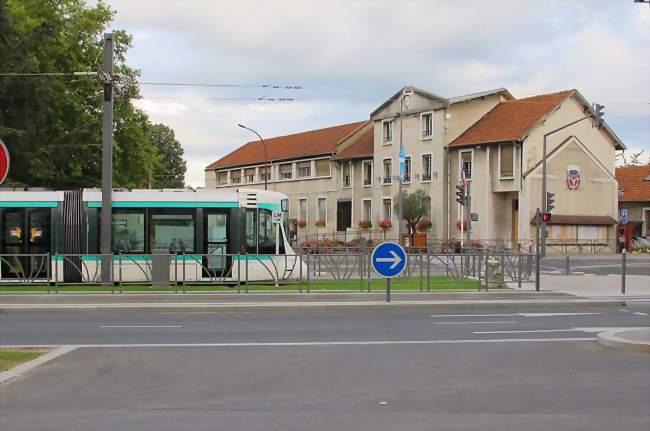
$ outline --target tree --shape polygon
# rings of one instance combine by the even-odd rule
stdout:
[[[101,130],[102,84],[96,77],[60,76],[0,76],[0,137],[8,147],[12,160],[9,176],[12,183],[53,188],[99,187],[101,180]],[[91,8],[82,0],[0,0],[0,54],[3,72],[38,73],[88,71],[99,71],[102,63],[103,35],[115,13],[101,1]],[[138,72],[126,65],[126,53],[131,44],[131,37],[123,31],[114,31],[116,91],[114,113],[114,187],[148,187],[151,174],[159,165],[166,163],[169,152],[160,153],[149,131],[152,126],[146,114],[133,105],[132,100],[140,96],[137,82]]]
[[[622,163],[621,166],[626,167],[643,165],[643,164],[640,159],[640,157],[644,154],[645,150],[642,150],[631,154],[629,161],[626,157],[625,152],[622,152],[616,156],[620,157],[622,159]],[[647,163],[650,164],[650,158]]]
[[[428,215],[430,210],[430,196],[425,191],[420,189],[412,193],[404,192],[403,200],[404,202],[404,207],[402,217],[407,223],[407,227],[410,233],[414,234],[416,230],[416,227],[421,218]],[[400,203],[399,194],[397,194],[394,199],[394,213],[399,216],[399,211]]]
[[[184,152],[172,129],[162,124],[156,124],[149,128],[149,139],[157,149],[158,157],[152,175],[152,183],[154,188],[182,188],[184,185],[184,178],[186,171],[186,163],[183,157]]]

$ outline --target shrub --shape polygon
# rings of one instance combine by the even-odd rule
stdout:
[[[359,228],[364,229],[371,229],[372,227],[373,226],[371,221],[369,220],[360,220],[358,224]]]
[[[324,228],[326,227],[326,223],[325,220],[318,220],[317,222],[316,220],[315,226],[318,228]]]

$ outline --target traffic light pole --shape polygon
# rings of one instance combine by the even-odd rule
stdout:
[[[466,188],[466,199],[465,201],[467,205],[466,207],[468,224],[467,225],[467,239],[468,243],[470,243],[469,247],[471,247],[471,239],[472,223],[471,216],[472,218],[471,202],[471,198],[470,189],[471,183],[468,182]]]
[[[547,138],[551,135],[571,126],[577,123],[593,116],[595,116],[599,121],[602,116],[602,112],[599,110],[603,108],[601,105],[596,105],[598,109],[595,114],[591,114],[544,134],[543,139],[542,170],[542,197],[541,214],[547,214]],[[546,244],[547,222],[540,217],[541,226],[540,229],[540,234],[539,238],[541,243],[541,256],[544,257],[546,253]]]

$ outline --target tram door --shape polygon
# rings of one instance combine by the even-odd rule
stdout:
[[[204,276],[209,277],[226,277],[230,269],[231,262],[231,258],[227,256],[228,226],[228,215],[227,211],[208,211],[206,210],[204,214],[204,248],[208,256],[203,258]]]
[[[1,218],[2,240],[0,251],[3,256],[1,268],[3,278],[30,278],[46,276],[48,262],[45,256],[5,256],[9,255],[44,255],[50,251],[50,209],[12,209],[4,211]]]

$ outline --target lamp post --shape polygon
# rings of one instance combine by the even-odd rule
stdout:
[[[268,184],[268,156],[266,144],[262,137],[261,137],[259,133],[252,129],[241,124],[237,125],[242,128],[250,131],[254,133],[259,138],[263,145],[264,156],[265,160],[264,169],[264,184],[265,190],[267,190]]]
[[[400,99],[400,141],[398,157],[399,165],[399,172],[398,179],[399,183],[398,188],[398,198],[399,202],[398,211],[398,243],[402,244],[402,229],[403,207],[403,183],[405,164],[405,153],[403,145],[403,115],[404,107],[408,107],[411,99],[412,90],[404,89]]]
[[[595,126],[600,126],[602,123],[603,112],[604,106],[599,104],[594,104],[591,111],[586,116],[544,134],[543,138],[542,171],[542,204],[541,215],[548,213],[547,188],[547,137],[586,119],[593,117]],[[546,256],[546,228],[547,223],[543,217],[539,217],[540,231],[539,238],[536,240],[541,243],[541,256]]]

